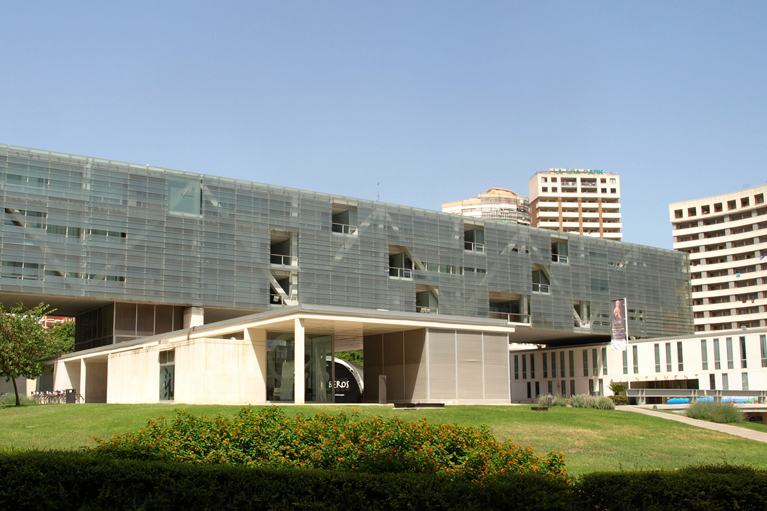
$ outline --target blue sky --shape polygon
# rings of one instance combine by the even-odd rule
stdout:
[[[671,248],[668,203],[731,192],[765,183],[767,155],[767,2],[482,2],[343,2],[3,2],[0,38],[0,143],[73,153],[373,199],[379,182],[381,201],[438,210],[443,202],[464,199],[498,185],[527,196],[527,182],[536,171],[557,167],[601,169],[621,175],[624,241]]]

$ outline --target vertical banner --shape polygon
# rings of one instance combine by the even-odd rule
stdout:
[[[611,300],[611,344],[613,350],[622,351],[627,351],[628,337],[626,299],[619,299]]]

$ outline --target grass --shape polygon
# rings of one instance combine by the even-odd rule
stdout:
[[[490,425],[499,440],[511,439],[518,444],[532,447],[537,454],[563,450],[568,473],[575,475],[606,470],[671,469],[705,464],[724,463],[767,469],[767,445],[721,433],[658,418],[620,411],[555,407],[546,412],[532,412],[529,406],[448,406],[443,409],[413,410],[395,410],[390,407],[347,405],[322,406],[285,406],[285,413],[312,415],[320,412],[333,413],[357,409],[361,417],[396,415],[405,420],[425,419],[434,423],[454,423],[467,426]],[[194,414],[232,416],[242,407],[207,405],[125,405],[85,404],[72,405],[2,406],[0,410],[0,449],[76,449],[84,445],[93,445],[92,436],[106,437],[144,427],[148,418],[173,417],[176,406]]]

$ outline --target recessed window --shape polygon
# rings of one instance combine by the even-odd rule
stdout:
[[[533,270],[532,275],[532,288],[533,292],[539,293],[550,294],[550,281],[548,276],[544,270],[539,269],[537,270]]]
[[[464,228],[464,247],[466,251],[481,253],[485,253],[484,230],[482,227],[471,225],[466,225]]]
[[[357,206],[346,203],[334,203],[332,209],[332,232],[337,233],[355,235],[357,234],[358,217]]]
[[[734,200],[732,200],[727,202],[728,210],[732,210],[736,208],[736,201]]]

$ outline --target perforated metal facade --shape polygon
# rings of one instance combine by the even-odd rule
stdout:
[[[416,294],[427,289],[438,299],[438,306],[425,309],[440,314],[479,317],[491,315],[491,295],[519,298],[521,322],[527,321],[527,311],[533,328],[609,334],[609,298],[628,297],[631,334],[643,337],[681,335],[692,331],[687,254],[492,221],[474,222],[450,214],[340,196],[92,158],[0,145],[0,193],[4,206],[0,253],[2,262],[1,295],[29,294],[235,309],[251,312],[276,307],[273,279],[288,278],[290,289],[285,289],[289,302],[399,311],[417,311]],[[392,277],[390,255],[403,249],[412,266]],[[590,314],[585,326],[574,327],[574,302],[588,303]],[[357,225],[336,227],[333,222],[338,209],[356,212]],[[274,243],[282,237],[290,238],[289,259],[273,260]],[[534,292],[531,275],[538,268],[549,277],[549,287]],[[552,238],[566,241],[570,256],[552,259]],[[483,243],[465,243],[466,228],[483,229]]]

